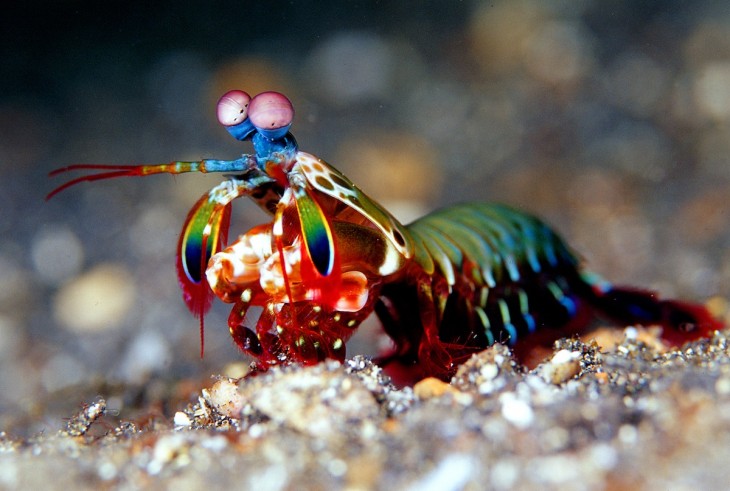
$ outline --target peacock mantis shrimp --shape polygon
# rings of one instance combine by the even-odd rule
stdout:
[[[382,362],[395,360],[418,367],[420,375],[448,378],[470,355],[494,343],[529,343],[579,331],[596,312],[623,324],[660,324],[666,340],[674,344],[705,336],[723,326],[704,306],[673,300],[660,300],[651,292],[615,286],[581,268],[578,259],[561,238],[539,219],[503,205],[476,203],[459,205],[437,211],[405,226],[336,169],[318,157],[302,151],[289,131],[294,117],[293,105],[283,94],[268,91],[252,97],[237,89],[223,95],[217,105],[218,120],[235,139],[253,143],[254,153],[235,160],[213,160],[136,166],[72,165],[50,172],[55,175],[78,170],[99,170],[103,172],[77,177],[54,189],[47,198],[83,181],[164,173],[215,172],[228,174],[225,180],[200,198],[189,212],[177,246],[176,269],[186,305],[200,319],[201,355],[203,347],[203,318],[214,296],[233,305],[228,324],[233,340],[242,351],[254,357],[257,371],[283,363],[313,364],[328,358],[344,360],[347,341],[364,319],[375,311],[395,348]],[[272,216],[272,220],[253,228],[228,245],[231,202],[247,195]]]

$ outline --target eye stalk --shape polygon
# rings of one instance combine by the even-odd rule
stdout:
[[[298,148],[295,138],[289,132],[294,116],[294,110],[291,101],[281,93],[270,91],[261,93],[252,98],[245,92],[241,90],[232,90],[225,93],[219,100],[217,106],[217,119],[235,139],[242,141],[250,140],[253,144],[256,160],[259,168],[263,169],[268,165],[278,165],[283,162],[291,162]]]
[[[238,140],[243,141],[250,139],[252,135],[256,130],[251,123],[248,117],[248,109],[250,104],[251,98],[248,93],[240,90],[232,90],[225,93],[219,100],[217,104],[217,117],[220,124],[222,124],[231,135]]]
[[[248,116],[252,124],[261,135],[270,140],[275,140],[284,137],[288,132],[293,122],[294,112],[293,106],[291,102],[287,97],[280,93],[272,91],[257,94],[250,102],[248,109]]]

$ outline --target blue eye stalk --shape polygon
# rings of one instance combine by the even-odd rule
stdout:
[[[289,133],[293,120],[294,114],[293,105],[287,97],[277,92],[270,91],[259,94],[252,98],[245,92],[238,90],[232,90],[223,95],[218,103],[217,110],[218,120],[235,139],[242,141],[252,140],[258,165],[262,170],[268,162],[280,162],[292,158],[299,148],[293,135]]]

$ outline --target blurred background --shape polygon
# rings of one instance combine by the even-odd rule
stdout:
[[[73,408],[107,384],[134,385],[153,391],[160,380],[204,379],[242,360],[224,326],[229,307],[218,303],[207,319],[205,359],[199,359],[198,324],[182,304],[174,270],[175,245],[187,210],[221,177],[197,175],[128,178],[78,185],[46,203],[43,197],[64,179],[47,177],[49,170],[72,163],[153,163],[214,157],[229,160],[251,150],[216,124],[214,103],[229,88],[287,93],[297,111],[293,130],[302,148],[327,160],[405,221],[445,204],[468,200],[502,201],[546,218],[580,253],[589,267],[616,282],[647,286],[666,295],[719,303],[730,296],[730,12],[725,1],[682,2],[597,0],[420,1],[320,1],[174,2],[164,8],[140,1],[32,1],[5,6],[0,26],[0,366],[0,429],[31,432],[60,426],[49,401],[60,400]],[[231,237],[268,218],[244,198],[236,204]]]

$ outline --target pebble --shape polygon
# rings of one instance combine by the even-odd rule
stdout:
[[[147,472],[152,475],[160,474],[167,465],[174,464],[176,468],[190,464],[189,447],[189,441],[181,434],[172,434],[159,437],[152,450],[152,458],[146,468]]]
[[[211,388],[205,391],[203,395],[206,399],[218,412],[227,417],[240,417],[241,412],[246,402],[240,395],[238,385],[234,379],[226,378],[221,378],[213,384]]]
[[[534,413],[529,403],[525,401],[518,399],[514,393],[507,392],[500,395],[500,401],[502,405],[501,413],[504,418],[517,427],[521,429],[525,429],[531,425],[534,419]]]
[[[472,477],[475,471],[475,464],[471,456],[463,454],[452,454],[444,459],[433,469],[406,489],[409,491],[457,491],[463,489]]]
[[[78,273],[83,264],[84,252],[82,244],[78,237],[68,227],[50,227],[39,230],[33,240],[33,246],[31,252],[31,257],[36,275],[46,283],[52,285],[57,285]]]
[[[61,288],[54,298],[54,317],[61,325],[70,330],[76,332],[102,331],[119,326],[124,320],[125,316],[132,308],[135,298],[134,280],[129,272],[120,265],[110,264],[102,264],[72,280]]]
[[[349,435],[359,439],[367,439],[375,430],[375,423],[383,418],[374,396],[358,378],[347,374],[341,365],[335,362],[329,362],[297,371],[274,369],[268,373],[242,383],[236,395],[232,395],[227,404],[218,407],[230,413],[232,407],[242,404],[242,413],[260,414],[256,419],[264,418],[270,420],[275,424],[327,440],[344,438]],[[229,390],[219,388],[216,392],[226,394]]]
[[[564,349],[558,351],[548,362],[541,365],[538,370],[545,381],[557,385],[567,381],[580,373],[580,361],[583,355],[578,352],[572,352]]]
[[[414,394],[420,399],[427,399],[441,396],[446,393],[455,391],[455,389],[447,383],[439,379],[433,377],[429,377],[418,382],[413,386]]]
[[[188,416],[188,415],[181,411],[179,411],[174,414],[173,422],[176,427],[190,427],[192,424],[192,420]]]

